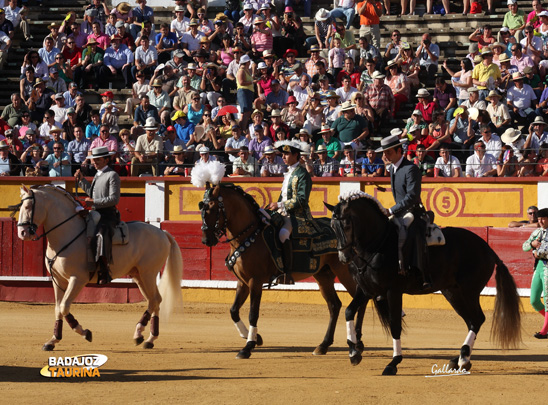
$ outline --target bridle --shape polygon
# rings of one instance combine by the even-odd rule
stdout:
[[[335,232],[339,245],[339,238],[342,246],[337,248],[338,252],[350,249],[351,255],[348,260],[352,260],[357,255],[360,259],[362,261],[366,263],[367,267],[374,268],[376,267],[372,265],[376,256],[380,253],[379,251],[388,238],[390,231],[390,227],[388,224],[380,238],[376,238],[369,242],[367,246],[363,247],[354,243],[354,226],[352,223],[352,239],[347,240],[347,236],[341,224],[341,219],[337,219],[334,215],[332,221],[332,226]]]
[[[201,212],[202,222],[201,230],[205,231],[209,230],[209,226],[207,225],[205,216],[206,214],[206,207],[211,202],[217,202],[219,212],[214,227],[214,234],[218,241],[224,236],[226,237],[227,228],[227,216],[222,195],[216,198],[212,198],[212,193],[213,187],[205,191],[203,201],[199,202],[199,208]],[[256,224],[252,223],[237,235],[230,239],[226,238],[226,240],[220,243],[229,243],[236,240],[247,233]],[[221,227],[221,213],[224,219]]]
[[[20,227],[28,226],[30,235],[35,235],[35,237],[31,240],[37,241],[69,221],[79,215],[78,210],[72,215],[38,236],[36,236],[36,232],[38,227],[34,222],[34,215],[36,203],[36,199],[33,190],[29,188],[29,195],[21,200],[21,202],[15,206],[9,208],[14,208],[13,214],[22,207],[24,201],[28,200],[32,201],[30,217],[30,220],[18,223],[17,226]],[[56,252],[55,256],[51,258],[45,255],[48,264],[49,272],[52,276],[52,280],[64,293],[64,290],[55,279],[55,273],[53,267],[54,264],[59,255],[71,245],[82,235],[86,232],[86,225],[84,224],[81,231],[72,239]]]
[[[212,197],[212,192],[213,188],[209,188],[204,194],[203,201],[199,201],[199,208],[201,212],[202,219],[202,223],[201,230],[205,232],[209,230],[206,220],[206,207],[212,202],[217,202],[219,213],[216,220],[214,227],[214,234],[217,239],[220,240],[222,236],[226,236],[227,227],[226,225],[227,221],[226,212],[222,196],[215,198]],[[220,225],[221,213],[224,218],[223,222],[223,226]]]
[[[347,235],[341,223],[343,221],[334,217],[332,219],[332,226],[334,230],[337,237],[337,241],[340,246],[336,247],[339,252],[349,249],[352,253],[351,260],[355,253],[356,253],[353,239],[354,227],[352,227],[352,233],[351,231],[352,238],[348,240]]]
[[[29,234],[36,236],[31,240],[37,241],[44,237],[53,231],[69,221],[78,215],[78,212],[70,216],[47,231],[43,232],[40,236],[36,235],[38,227],[34,222],[34,216],[35,212],[36,200],[34,193],[32,189],[29,190],[29,195],[21,200],[20,204],[13,207],[16,213],[17,208],[19,210],[25,201],[30,200],[31,202],[31,208],[30,219],[24,222],[18,222],[16,227],[23,227],[27,226],[29,230]],[[77,235],[80,236],[81,234]]]

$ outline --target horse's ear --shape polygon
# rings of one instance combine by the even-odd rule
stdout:
[[[324,201],[324,204],[327,209],[332,212],[334,211],[335,208],[336,207]]]
[[[29,193],[29,189],[23,184],[22,183],[20,190],[21,195],[27,194]]]
[[[218,184],[213,188],[212,195],[214,198],[218,198],[220,191],[220,185]]]

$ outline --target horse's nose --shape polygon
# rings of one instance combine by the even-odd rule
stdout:
[[[18,227],[18,237],[22,240],[23,240],[28,237],[28,235],[24,228],[20,227]]]

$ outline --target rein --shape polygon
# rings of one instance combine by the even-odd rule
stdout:
[[[252,223],[237,235],[231,238],[226,237],[227,229],[227,216],[222,195],[214,199],[211,195],[213,189],[211,188],[205,191],[203,201],[199,203],[202,219],[202,225],[201,230],[203,231],[210,230],[206,222],[206,206],[211,202],[216,201],[219,207],[219,214],[217,217],[214,227],[214,233],[219,241],[223,235],[227,239],[219,243],[230,243],[234,251],[225,259],[225,264],[230,271],[233,271],[233,268],[238,258],[249,248],[254,244],[262,228],[261,226],[254,223]],[[239,243],[239,239],[251,231],[255,226],[256,228],[248,237]],[[224,217],[223,226],[220,225],[221,213]],[[262,222],[266,223],[266,218],[262,218]],[[233,246],[232,242],[237,242]]]
[[[359,246],[354,239],[354,226],[352,226],[352,239],[342,246],[339,250],[350,248],[353,253],[363,261],[365,262],[367,267],[374,269],[376,268],[372,263],[376,257],[380,254],[379,250],[385,243],[388,238],[390,231],[390,226],[388,223],[381,237],[373,239],[371,242],[364,247]],[[337,234],[341,235],[342,243],[346,242],[346,235],[343,230],[339,220],[335,220],[333,226]]]
[[[36,232],[38,227],[34,222],[34,217],[36,201],[34,193],[31,188],[29,191],[29,196],[22,199],[20,203],[14,206],[10,206],[9,208],[14,210],[12,214],[15,215],[16,210],[20,209],[25,200],[32,200],[30,219],[27,221],[18,223],[17,226],[29,226],[29,232],[35,236],[31,241],[37,241],[44,237],[79,215],[79,212],[77,212],[41,234],[37,237]],[[56,281],[54,275],[53,266],[59,255],[80,237],[86,230],[85,225],[80,232],[57,252],[54,257],[50,259],[45,255],[50,273],[53,281],[62,291],[64,291]]]

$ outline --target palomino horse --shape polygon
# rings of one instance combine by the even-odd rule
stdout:
[[[53,281],[56,302],[55,311],[56,319],[53,337],[44,344],[43,350],[51,351],[62,338],[63,316],[74,331],[91,342],[92,332],[82,327],[70,312],[70,306],[84,286],[89,282],[96,282],[97,276],[91,278],[88,266],[86,226],[85,222],[77,212],[80,205],[68,192],[61,188],[48,185],[21,188],[21,203],[15,208],[20,208],[18,227],[18,237],[23,240],[36,240],[47,235],[46,265]],[[159,333],[159,314],[160,304],[163,298],[162,315],[168,316],[182,301],[180,284],[182,276],[182,259],[179,247],[171,235],[149,224],[134,222],[129,224],[129,244],[113,246],[113,263],[111,267],[112,278],[118,278],[129,274],[137,284],[148,303],[148,307],[136,327],[134,338],[136,345],[141,344],[144,340],[142,333],[151,319],[150,337],[145,341],[144,348],[153,348]],[[155,280],[165,263],[165,268],[161,281],[159,291]],[[45,233],[38,237],[35,232],[40,225],[44,226]]]
[[[356,308],[364,298],[383,297],[376,305],[382,324],[390,330],[393,340],[394,352],[392,361],[385,368],[383,375],[395,375],[402,358],[400,337],[402,328],[401,323],[402,293],[413,295],[431,293],[439,290],[465,322],[469,331],[460,352],[460,356],[450,360],[450,369],[469,369],[471,352],[477,335],[485,319],[480,303],[480,294],[491,277],[496,265],[496,297],[492,333],[494,340],[504,348],[516,347],[521,339],[520,314],[520,301],[514,280],[506,266],[484,240],[470,231],[460,228],[445,228],[443,232],[446,241],[445,245],[429,247],[428,265],[432,275],[433,287],[430,291],[422,291],[422,280],[418,272],[409,271],[406,275],[399,274],[396,227],[387,217],[388,212],[374,197],[362,192],[353,192],[338,198],[340,202],[335,206],[325,205],[333,212],[332,225],[338,240],[339,259],[344,263],[352,262],[350,268],[363,293],[355,297],[349,308]],[[349,337],[349,347],[356,343]],[[352,311],[346,312],[352,317]]]
[[[202,230],[202,242],[208,246],[215,246],[225,234],[231,246],[231,256],[236,257],[233,269],[238,281],[235,299],[230,311],[232,318],[241,337],[247,340],[245,347],[239,351],[237,358],[248,359],[255,347],[262,344],[262,337],[256,333],[263,285],[267,284],[278,271],[273,261],[269,259],[270,253],[260,233],[263,227],[259,206],[252,197],[239,187],[229,184],[219,184],[211,188],[207,182],[204,199],[200,204],[203,219]],[[337,318],[342,304],[337,295],[334,285],[336,276],[351,295],[356,295],[357,285],[348,270],[347,266],[340,263],[335,252],[321,256],[319,270],[313,276],[317,281],[322,295],[328,304],[330,319],[327,331],[323,341],[313,352],[316,356],[325,354],[333,341]],[[250,295],[249,331],[240,318],[239,310]],[[356,324],[357,340],[361,339],[361,330],[366,303],[359,308]],[[295,282],[307,278],[311,274],[295,272],[293,275]],[[358,344],[358,351],[364,348]]]

